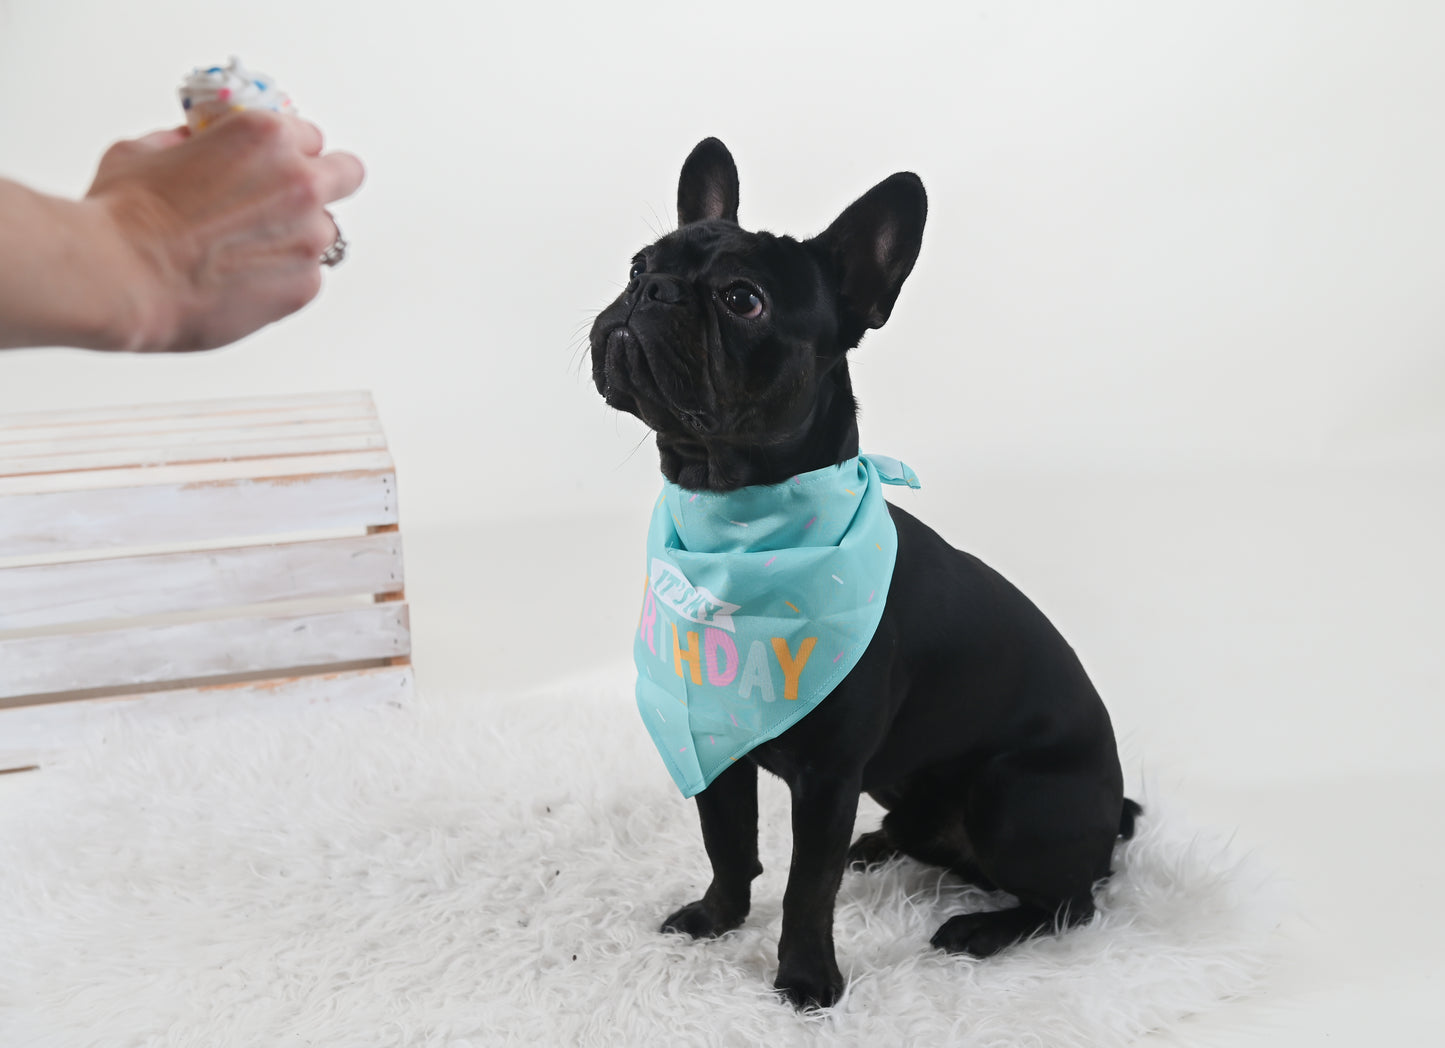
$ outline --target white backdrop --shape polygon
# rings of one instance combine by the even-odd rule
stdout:
[[[262,0],[220,7],[179,0],[0,0],[0,172],[52,192],[79,193],[109,140],[177,122],[174,88],[188,68],[236,55],[277,77],[335,145],[359,152],[371,172],[360,197],[337,209],[353,253],[309,310],[226,351],[200,357],[135,360],[47,350],[0,358],[0,409],[327,388],[373,388],[399,456],[408,519],[419,522],[637,505],[655,483],[655,457],[635,423],[613,418],[593,392],[580,353],[589,317],[620,289],[632,251],[672,223],[676,170],[698,138],[719,134],[739,159],[745,225],[809,234],[875,181],[903,167],[921,173],[932,201],[922,257],[892,322],[856,354],[866,446],[907,458],[926,479],[960,468],[1165,466],[1438,456],[1444,453],[1445,139],[1439,134],[1445,6],[1433,3],[1154,3],[760,4],[550,4]]]

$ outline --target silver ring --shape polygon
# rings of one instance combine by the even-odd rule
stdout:
[[[338,225],[336,225],[336,237],[330,246],[324,251],[319,260],[321,265],[331,267],[338,265],[344,260],[348,244],[341,232]]]

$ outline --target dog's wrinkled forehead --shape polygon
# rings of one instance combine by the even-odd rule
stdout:
[[[686,281],[718,284],[737,279],[750,280],[776,296],[781,295],[799,305],[811,304],[819,293],[819,272],[812,258],[799,242],[790,237],[745,230],[728,221],[702,221],[688,224],[665,236],[645,251],[650,271],[664,273]]]
[[[748,250],[747,237],[734,224],[719,222],[701,222],[688,225],[664,236],[644,252],[648,257],[649,269],[687,279],[703,275],[720,263],[746,254]]]
[[[776,261],[778,239],[769,234],[748,232],[728,221],[703,221],[689,224],[661,238],[648,251],[650,268],[684,278],[697,278],[721,269],[736,268],[767,268],[770,261]]]

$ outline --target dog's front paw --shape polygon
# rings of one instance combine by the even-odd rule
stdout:
[[[663,923],[660,930],[664,932],[682,932],[695,939],[717,937],[740,926],[744,920],[743,916],[732,917],[719,913],[703,899],[692,902],[670,915]]]
[[[844,980],[836,964],[829,962],[823,965],[806,968],[781,965],[774,986],[794,1007],[800,1010],[831,1007],[840,997],[844,988]]]

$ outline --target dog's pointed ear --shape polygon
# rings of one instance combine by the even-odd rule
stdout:
[[[679,181],[677,207],[680,226],[707,219],[721,219],[737,223],[739,196],[739,181],[736,166],[730,152],[718,138],[706,138],[695,147],[684,163]]]
[[[857,324],[855,339],[861,337],[865,329],[881,327],[888,319],[903,284],[918,258],[927,211],[927,198],[921,179],[911,172],[899,172],[882,181],[849,206],[825,231],[807,243],[821,251],[838,279],[841,301],[849,319]]]

